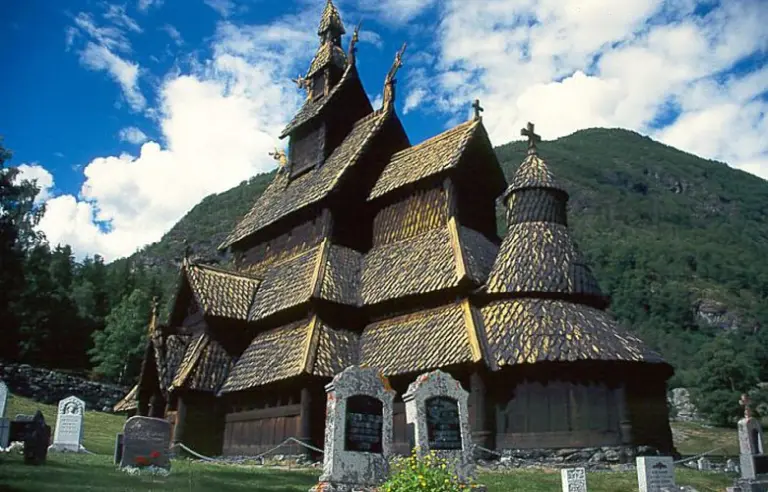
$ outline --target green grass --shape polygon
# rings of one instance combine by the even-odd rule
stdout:
[[[694,455],[706,452],[716,448],[723,448],[711,454],[716,455],[739,455],[738,437],[736,429],[728,428],[720,428],[704,426],[698,423],[684,422],[672,422],[671,424],[675,446],[680,453],[684,455]]]
[[[19,455],[0,458],[0,489],[4,492],[40,492],[113,491],[117,492],[162,490],[167,491],[203,491],[230,492],[249,491],[282,492],[307,491],[317,480],[319,470],[292,471],[228,465],[221,465],[181,460],[173,461],[171,474],[167,477],[131,476],[117,470],[108,456],[64,454],[50,454],[46,465],[39,467],[26,466]],[[479,482],[487,485],[489,492],[523,491],[528,492],[551,492],[561,489],[559,472],[550,470],[525,470],[479,474]],[[637,492],[636,473],[632,472],[590,472],[587,478],[590,492]],[[678,485],[691,485],[701,492],[721,491],[733,482],[733,476],[679,469],[675,472]]]
[[[84,433],[83,444],[85,448],[94,453],[112,455],[114,450],[115,435],[121,432],[126,419],[124,415],[118,415],[86,410],[84,420]],[[6,413],[6,417],[13,418],[18,414],[33,415],[38,408],[43,413],[46,424],[50,425],[52,434],[55,428],[57,407],[36,402],[30,399],[11,394],[10,393]]]
[[[40,467],[24,466],[20,456],[0,455],[0,491],[6,492],[128,491],[214,491],[218,492],[257,491],[278,492],[305,491],[316,482],[319,471],[288,471],[177,460],[173,462],[172,475],[165,477],[130,476],[117,470],[111,460],[116,432],[120,432],[126,417],[87,410],[84,425],[84,446],[99,456],[49,453],[47,465]],[[734,429],[711,428],[691,423],[673,422],[675,445],[682,454],[696,454],[721,446],[726,448],[725,453],[738,454],[736,433]],[[557,470],[522,469],[501,473],[486,473],[479,475],[480,482],[486,484],[491,492],[521,491],[532,492],[546,492],[560,490],[560,476]],[[637,488],[636,473],[632,472],[594,472],[587,474],[590,492],[635,492]],[[700,472],[679,467],[676,472],[679,485],[690,485],[701,491],[721,491],[733,482],[733,477],[721,474]],[[38,408],[42,411],[48,424],[53,428],[55,424],[56,406],[37,403],[27,398],[10,395],[7,415],[12,418],[18,413],[33,414]]]

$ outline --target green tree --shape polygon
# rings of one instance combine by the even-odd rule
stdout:
[[[89,351],[94,367],[94,371],[108,379],[122,384],[135,380],[138,375],[147,340],[146,334],[150,313],[151,302],[148,294],[139,289],[135,289],[127,296],[107,315],[104,329],[93,333],[94,347]]]
[[[732,426],[742,411],[738,403],[741,394],[753,390],[759,381],[759,363],[746,348],[733,335],[721,334],[702,346],[696,358],[695,364],[700,368],[696,373],[692,396],[700,412],[714,424],[724,426]]]
[[[19,172],[17,168],[5,166],[11,158],[11,152],[3,146],[2,137],[0,137],[0,318],[2,322],[2,332],[3,342],[0,346],[0,358],[14,359],[18,357],[19,334],[18,317],[14,311],[14,307],[25,285],[24,270],[24,253],[43,238],[34,230],[45,208],[34,203],[39,190],[33,182],[18,180]]]

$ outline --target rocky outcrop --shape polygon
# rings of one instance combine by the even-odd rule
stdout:
[[[741,324],[738,316],[729,310],[725,304],[711,299],[703,299],[696,302],[694,306],[694,314],[697,321],[711,327],[716,327],[725,330],[738,330]]]
[[[90,381],[86,379],[30,366],[25,364],[7,364],[0,361],[0,379],[6,383],[11,393],[32,399],[41,403],[56,405],[62,399],[72,395],[76,396],[86,402],[86,409],[107,412],[111,412],[114,405],[124,397],[129,389],[120,386]]]
[[[668,400],[672,413],[671,417],[673,420],[684,421],[700,421],[701,419],[696,407],[691,400],[689,389],[683,388],[675,388],[669,393]]]

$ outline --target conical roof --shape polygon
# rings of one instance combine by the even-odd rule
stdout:
[[[498,294],[507,293],[515,296],[556,298],[573,301],[601,308],[607,304],[607,298],[602,293],[594,276],[574,242],[567,225],[566,209],[568,197],[567,192],[557,181],[544,159],[539,156],[535,143],[530,142],[528,154],[515,173],[504,196],[507,212],[508,230],[485,286],[486,293]]]
[[[337,35],[341,35],[346,32],[338,10],[331,0],[327,0],[320,22],[318,29],[318,35],[322,36],[325,32],[330,31]]]

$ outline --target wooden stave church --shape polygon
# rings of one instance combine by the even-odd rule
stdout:
[[[566,206],[568,197],[538,153],[532,126],[522,132],[529,137],[529,152],[508,186],[476,107],[474,118],[412,147],[394,108],[396,73],[401,64],[401,50],[385,80],[382,108],[374,110],[363,88],[355,65],[357,30],[346,54],[340,46],[344,28],[337,8],[328,0],[318,30],[321,43],[306,75],[296,81],[308,94],[303,106],[280,136],[290,138],[289,154],[274,153],[281,166],[272,183],[220,247],[234,257],[231,271],[183,259],[175,301],[167,322],[161,325],[154,307],[139,383],[114,410],[169,419],[173,425],[173,440],[204,454],[246,455],[262,453],[292,436],[322,448],[324,431],[325,383],[349,364],[364,364],[382,369],[400,398],[417,374],[438,368],[448,371],[470,391],[470,416],[474,442],[489,449],[650,445],[666,453],[673,449],[666,399],[666,384],[673,368],[620,327],[605,311],[609,303],[568,233]],[[403,402],[395,404],[395,449],[409,453]],[[496,230],[496,200],[505,206],[508,231],[502,241]]]

